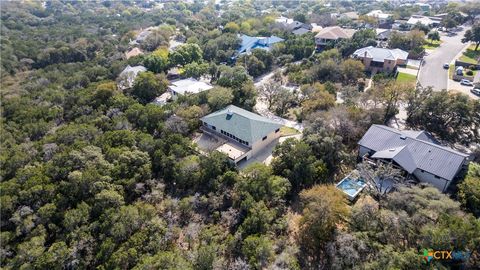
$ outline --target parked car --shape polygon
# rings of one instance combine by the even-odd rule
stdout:
[[[444,70],[445,69],[449,69],[449,65],[450,64],[446,63],[444,64],[443,65]]]
[[[473,86],[473,84],[470,80],[466,79],[462,79],[460,82],[461,85],[472,86]]]
[[[470,91],[471,93],[475,95],[480,96],[480,88],[472,88]]]

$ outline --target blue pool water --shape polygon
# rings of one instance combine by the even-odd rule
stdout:
[[[341,182],[337,184],[337,187],[353,198],[356,194],[359,191],[365,187],[365,182],[360,179],[354,179],[350,177],[345,177]]]

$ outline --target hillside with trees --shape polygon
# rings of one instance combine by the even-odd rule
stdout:
[[[274,28],[272,16],[261,14],[271,5],[269,1],[236,2],[225,8],[212,1],[167,2],[158,7],[151,1],[27,1],[1,2],[1,103],[0,136],[0,268],[5,269],[330,269],[419,269],[423,267],[423,248],[466,250],[474,252],[465,264],[467,269],[480,268],[480,172],[478,159],[471,163],[464,180],[453,194],[444,194],[429,185],[404,185],[383,197],[367,191],[354,205],[333,184],[356,167],[357,142],[371,125],[387,123],[398,112],[401,102],[407,102],[408,127],[428,129],[444,142],[467,144],[479,143],[480,103],[460,95],[421,89],[409,84],[399,84],[390,78],[378,78],[370,92],[363,92],[365,75],[362,63],[343,57],[357,48],[371,43],[372,31],[359,32],[351,43],[316,54],[311,34],[298,37]],[[275,147],[271,165],[257,163],[240,170],[229,162],[226,155],[215,151],[206,157],[191,142],[200,125],[199,118],[231,104],[253,111],[259,96],[271,97],[271,109],[279,115],[293,115],[306,126],[301,139],[289,139]],[[214,88],[194,96],[185,96],[164,106],[152,104],[154,99],[168,90],[167,72],[172,69],[182,70],[182,76],[198,78],[207,75]],[[231,63],[240,42],[236,33],[253,35],[279,35],[287,41],[270,51],[256,50]],[[282,1],[275,12],[289,9],[298,20],[310,20],[307,11],[322,13],[323,5]],[[127,65],[143,65],[149,70],[139,74],[131,90],[118,89],[116,79]],[[145,54],[125,59],[124,55],[138,31],[153,26],[160,26],[140,46]],[[277,83],[257,90],[253,79],[280,66],[285,69],[277,75]],[[299,92],[285,91],[280,84],[281,79],[299,85]],[[437,261],[431,266],[440,269],[457,269],[455,264]],[[167,48],[173,38],[185,41],[172,51]],[[337,93],[342,93],[344,103],[336,103]]]

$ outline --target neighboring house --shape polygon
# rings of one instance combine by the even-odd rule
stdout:
[[[139,34],[136,36],[135,40],[131,40],[129,44],[132,45],[136,45],[141,43],[145,41],[145,40],[153,31],[154,30],[158,28],[159,27],[148,27],[148,28],[141,30]]]
[[[375,29],[376,33],[376,39],[380,41],[387,41],[389,39],[392,32],[392,30],[390,29],[385,29],[377,28]]]
[[[288,18],[282,16],[275,19],[275,25],[283,30],[292,31],[296,29],[301,28],[304,23]]]
[[[197,94],[201,92],[209,90],[213,88],[213,86],[207,83],[200,81],[197,80],[193,78],[186,78],[188,79],[176,80],[178,81],[173,81],[169,87],[169,90],[171,94],[172,99],[174,100],[178,98],[178,96],[183,95],[188,95]]]
[[[117,85],[120,90],[123,90],[128,89],[133,87],[136,78],[140,72],[144,72],[148,70],[143,66],[137,66],[131,67],[133,66],[128,65],[119,75],[117,79]]]
[[[379,24],[384,24],[388,22],[392,17],[392,14],[384,13],[380,10],[374,10],[366,14],[366,16],[376,18]]]
[[[406,65],[407,60],[408,56],[408,52],[404,51],[400,49],[392,49],[380,48],[369,46],[356,50],[351,57],[362,60],[363,64],[365,65],[365,69],[373,73],[380,72],[392,72],[399,65]]]
[[[436,27],[440,24],[441,20],[438,18],[424,16],[416,15],[412,15],[407,22],[407,24],[411,27],[415,26],[418,23],[423,25],[426,26],[432,27]]]
[[[142,55],[144,54],[141,49],[140,49],[136,47],[134,48],[129,51],[125,53],[125,58],[128,59],[135,56]]]
[[[296,35],[302,35],[312,30],[312,25],[310,24],[304,23],[291,19],[284,17],[278,17],[275,21],[275,25],[280,28],[286,31],[288,31]]]
[[[393,24],[392,25],[392,30],[396,30],[405,31],[410,29],[411,27],[411,25],[409,25],[407,20],[395,20]]]
[[[468,165],[468,155],[437,144],[435,140],[425,131],[417,131],[409,130],[401,131],[382,125],[372,125],[359,142],[359,156],[363,158],[392,162],[397,166],[401,167],[407,173],[421,182],[430,183],[444,193],[451,183],[459,173],[463,169]]]
[[[268,145],[275,142],[280,136],[280,128],[283,126],[264,117],[232,105],[230,105],[225,108],[210,114],[201,118],[202,124],[202,131],[227,140],[224,144],[215,149],[226,154],[233,163],[237,164],[241,161],[247,160],[259,153]]]
[[[295,35],[303,35],[307,33],[311,32],[311,30],[301,27],[301,28],[296,29],[291,32]]]
[[[285,40],[276,36],[266,37],[252,37],[244,34],[240,36],[241,40],[241,45],[239,49],[237,51],[238,54],[249,53],[251,50],[256,49],[261,49],[270,50],[273,44],[284,41]]]
[[[354,21],[359,19],[359,14],[356,12],[352,12],[354,11],[350,12],[343,13],[339,15],[339,19],[348,19]]]
[[[168,91],[164,93],[156,98],[155,99],[152,103],[156,105],[161,106],[165,105],[172,99],[172,95],[170,91]]]
[[[320,30],[315,37],[315,42],[317,46],[317,48],[320,48],[326,45],[330,42],[336,42],[342,39],[348,39],[352,38],[352,37],[356,31],[356,30],[352,29],[348,29],[342,28],[338,26],[332,26],[330,27],[326,27]]]

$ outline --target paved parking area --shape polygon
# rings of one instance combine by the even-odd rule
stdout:
[[[266,147],[261,152],[254,156],[249,159],[249,160],[241,162],[238,165],[239,169],[243,169],[249,165],[256,162],[265,164],[266,165],[270,165],[271,162],[273,158],[272,153],[275,148],[277,144],[281,143],[287,139],[290,138],[300,139],[302,135],[303,134],[298,134],[294,135],[282,137],[281,137],[271,143]]]
[[[449,79],[448,83],[448,87],[449,91],[455,92],[459,92],[467,95],[471,98],[475,99],[479,99],[480,97],[470,92],[470,90],[474,87],[470,86],[465,86],[460,84],[460,83]]]

